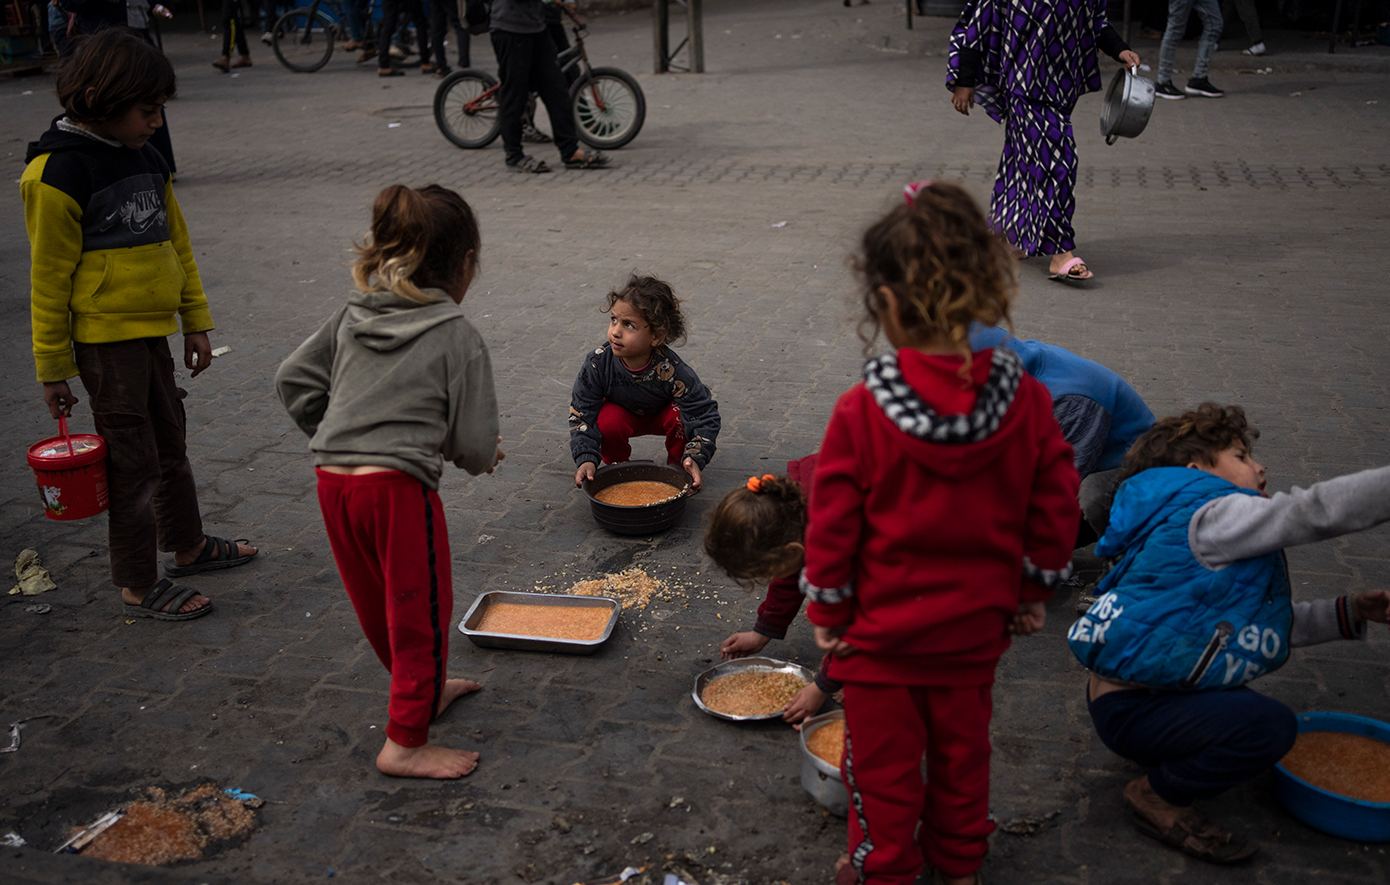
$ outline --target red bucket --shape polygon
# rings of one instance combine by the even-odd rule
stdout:
[[[34,471],[46,515],[54,520],[77,520],[95,515],[108,509],[109,499],[105,461],[107,456],[106,444],[100,436],[92,434],[68,434],[65,418],[59,417],[60,436],[44,440],[29,447],[27,457],[28,463]]]

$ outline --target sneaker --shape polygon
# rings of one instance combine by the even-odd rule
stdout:
[[[1242,51],[1242,55],[1253,56],[1262,56],[1267,52],[1267,48],[1264,42],[1261,41]]]
[[[1189,80],[1185,88],[1186,94],[1216,98],[1223,97],[1226,93],[1213,85],[1205,76],[1201,78],[1193,78]]]
[[[271,46],[273,42],[273,37],[270,31],[264,31],[261,37],[261,42],[267,46]]]
[[[1181,100],[1186,98],[1185,93],[1177,89],[1171,81],[1161,81],[1155,85],[1155,93],[1158,98],[1173,100]]]
[[[394,44],[389,47],[388,53],[390,57],[399,60],[404,60],[407,56],[407,52],[399,46]]]
[[[552,138],[539,130],[529,121],[524,121],[522,128],[522,140],[525,142],[543,144],[552,143]]]

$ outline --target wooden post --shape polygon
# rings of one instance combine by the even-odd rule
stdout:
[[[669,0],[653,0],[652,10],[653,22],[654,54],[654,73],[665,73],[669,71]]]
[[[688,0],[687,14],[688,36],[690,43],[691,72],[700,73],[705,71],[704,62],[703,27],[702,0]]]

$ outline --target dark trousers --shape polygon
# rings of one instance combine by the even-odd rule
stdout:
[[[245,23],[242,17],[242,10],[239,0],[222,0],[221,13],[223,31],[222,56],[230,57],[234,43],[238,54],[242,56],[248,56],[249,52],[244,30]]]
[[[382,21],[379,31],[379,68],[384,69],[392,66],[390,54],[391,37],[396,31],[398,22],[403,14],[407,22],[414,22],[419,43],[419,56],[422,62],[428,61],[430,35],[428,18],[425,13],[421,0],[384,0]]]
[[[413,477],[398,471],[353,475],[336,474],[321,469],[317,472],[319,501],[335,562],[364,634],[391,676],[386,737],[405,747],[419,747],[427,742],[429,725],[436,712],[446,676],[449,631],[453,607],[451,564],[444,514],[438,494]]]
[[[186,417],[174,376],[174,364],[166,338],[147,338],[107,344],[75,344],[75,355],[82,383],[88,394],[97,432],[108,446],[107,472],[110,497],[108,528],[112,582],[118,586],[138,589],[152,587],[158,580],[157,551],[174,552],[193,548],[204,538],[195,484],[186,453]]]
[[[1244,687],[1218,691],[1183,692],[1140,689],[1111,692],[1087,703],[1100,740],[1115,753],[1148,769],[1148,777],[1155,792],[1170,804],[1186,807],[1197,799],[1210,799],[1251,779],[1273,767],[1292,747],[1297,733],[1296,716],[1286,705]]]
[[[466,27],[460,22],[457,5],[453,0],[431,0],[430,13],[430,41],[433,45],[435,63],[437,67],[448,67],[445,46],[445,36],[451,27],[458,43],[459,67],[465,68],[470,66],[470,49],[471,37]],[[422,53],[422,60],[426,59]]]
[[[497,60],[501,86],[498,93],[502,137],[507,165],[519,163],[524,155],[521,136],[526,103],[530,92],[536,92],[547,109],[555,144],[563,160],[567,160],[578,151],[578,142],[565,81],[556,59],[558,52],[549,34],[544,32],[525,34],[493,30],[491,37]]]

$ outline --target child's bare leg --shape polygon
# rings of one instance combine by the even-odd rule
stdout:
[[[443,779],[453,779],[467,775],[474,770],[480,757],[479,753],[463,750],[456,750],[429,744],[411,748],[404,747],[388,738],[378,756],[376,762],[378,769],[384,774],[401,777],[413,777]]]

